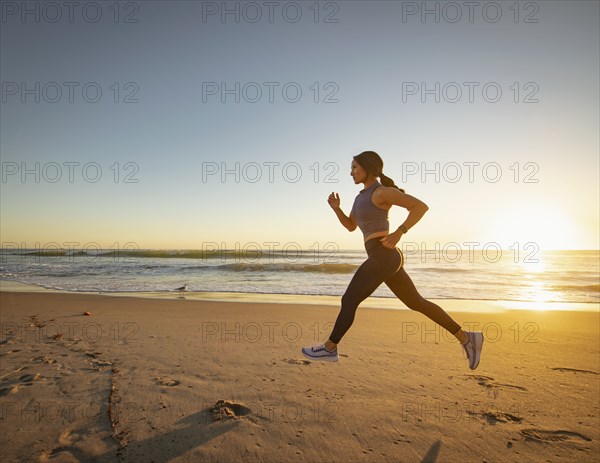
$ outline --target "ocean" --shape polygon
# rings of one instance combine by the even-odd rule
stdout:
[[[189,293],[217,292],[317,296],[342,296],[356,270],[367,257],[365,250],[338,251],[333,255],[317,255],[309,250],[285,254],[280,252],[243,252],[236,250],[209,253],[196,250],[141,250],[116,252],[109,250],[66,250],[2,249],[0,253],[0,279],[36,285],[51,289],[77,292],[152,293],[170,293],[185,284]],[[583,251],[538,251],[533,259],[504,250],[500,256],[475,250],[471,253],[442,252],[438,251],[404,252],[405,262],[404,267],[422,296],[428,299],[461,299],[499,301],[600,303],[600,252],[595,250]],[[384,282],[371,296],[382,298],[396,298]]]

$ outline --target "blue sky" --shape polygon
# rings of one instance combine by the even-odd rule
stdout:
[[[99,243],[104,247],[132,242],[141,248],[200,248],[207,242],[225,243],[228,248],[253,242],[299,243],[303,248],[333,242],[342,249],[362,249],[361,232],[347,233],[325,201],[333,190],[340,194],[346,214],[362,185],[355,185],[349,175],[352,156],[364,150],[376,150],[384,160],[384,172],[409,193],[428,203],[430,210],[403,239],[433,247],[435,243],[496,242],[504,248],[533,241],[545,249],[598,249],[599,223],[599,2],[520,2],[518,23],[512,2],[500,2],[501,19],[491,22],[492,9],[475,8],[472,24],[462,1],[462,19],[452,23],[449,9],[439,17],[412,15],[402,20],[402,10],[423,2],[347,1],[318,3],[319,21],[314,21],[315,2],[286,2],[287,20],[277,6],[272,24],[263,2],[256,2],[264,16],[257,22],[250,21],[256,10],[248,8],[237,23],[232,14],[220,19],[223,2],[144,1],[121,4],[119,22],[114,21],[112,2],[97,2],[103,15],[96,23],[89,20],[95,9],[75,10],[72,23],[65,8],[59,21],[51,22],[55,12],[33,2],[18,3],[18,12],[2,10],[0,66],[2,93],[0,150],[2,158],[1,232],[3,243]],[[412,167],[434,169],[436,165],[454,178],[456,164],[463,169],[460,181],[402,174]],[[232,94],[203,95],[203,86],[214,82],[234,90],[236,82],[248,92],[236,103]],[[236,161],[247,178],[236,182],[234,176],[202,175],[208,165],[235,169]],[[440,85],[440,102],[430,94],[402,95],[411,82],[431,90]],[[392,231],[403,222],[407,211],[395,206],[389,213]],[[87,84],[90,100],[99,86],[103,93],[95,103],[84,100],[81,90]],[[39,23],[32,14],[21,16],[23,6],[40,9]],[[40,102],[21,88],[33,89],[40,83]],[[35,171],[39,162],[40,182],[31,173],[22,177],[22,167]],[[482,167],[493,177],[499,165],[501,174],[495,183],[485,178]],[[244,2],[226,2],[228,8],[244,10]],[[262,178],[252,183],[256,164],[262,168]],[[473,183],[468,181],[468,166],[475,162]],[[269,162],[275,164],[273,183],[268,180]],[[218,8],[203,21],[203,8]],[[428,8],[445,8],[443,3],[425,2]],[[52,183],[56,170],[58,164],[63,177]],[[290,102],[298,88],[303,92],[297,102]],[[68,163],[72,163],[74,178],[68,181]],[[297,10],[303,14],[296,23],[290,19]],[[99,167],[103,173],[97,182],[91,181]],[[68,87],[75,88],[73,102],[69,102]],[[59,99],[53,91],[58,85],[64,91]],[[257,86],[263,95],[252,103]],[[281,91],[288,84],[287,102]],[[126,15],[138,22],[122,22]],[[276,91],[269,102],[269,86]]]

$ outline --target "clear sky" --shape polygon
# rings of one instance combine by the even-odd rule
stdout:
[[[1,29],[1,239],[3,244],[98,243],[104,247],[133,243],[140,248],[200,249],[213,241],[228,248],[271,242],[323,249],[330,242],[342,249],[363,249],[362,233],[345,231],[326,201],[332,191],[340,193],[342,209],[348,214],[362,185],[355,185],[350,176],[351,157],[365,150],[376,150],[384,160],[384,172],[408,193],[426,202],[430,210],[402,240],[433,248],[437,243],[497,242],[504,249],[534,243],[541,249],[599,249],[599,1],[484,2],[470,11],[466,3],[369,1],[307,2],[230,2],[148,1],[123,3],[83,1],[75,8],[44,6],[44,2],[3,2]],[[403,222],[408,212],[395,205],[389,213],[392,231]]]

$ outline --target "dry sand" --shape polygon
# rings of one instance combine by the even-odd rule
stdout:
[[[599,312],[509,310],[498,313],[449,312],[466,329],[483,330],[486,338],[479,368],[471,372],[456,340],[418,312],[359,307],[354,324],[339,345],[340,362],[312,362],[302,356],[300,348],[326,339],[339,310],[334,306],[210,301],[168,300],[57,293],[0,292],[0,443],[3,462],[31,461],[166,462],[507,462],[599,461],[600,351]]]

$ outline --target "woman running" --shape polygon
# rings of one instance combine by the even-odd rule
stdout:
[[[419,293],[403,267],[404,257],[401,251],[396,245],[402,236],[420,220],[428,209],[427,205],[395,185],[392,179],[383,174],[383,162],[379,155],[372,151],[366,151],[353,157],[350,171],[356,185],[361,182],[365,186],[356,197],[349,217],[340,209],[340,196],[332,192],[328,199],[329,204],[335,212],[342,225],[350,231],[354,231],[357,226],[361,229],[368,258],[357,270],[341,300],[341,309],[331,334],[326,342],[310,347],[302,347],[302,353],[312,360],[339,361],[337,345],[353,323],[358,305],[369,296],[384,282],[397,297],[409,308],[422,313],[454,335],[458,339],[469,362],[470,369],[475,370],[479,363],[483,342],[483,333],[464,331],[441,307],[423,298]],[[393,233],[389,233],[388,211],[393,204],[408,209],[409,214],[404,223]],[[377,177],[381,178],[381,183],[377,182]]]

